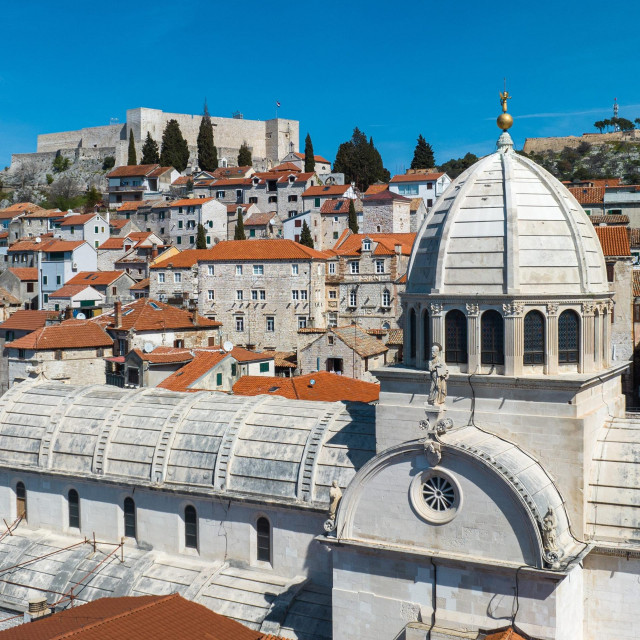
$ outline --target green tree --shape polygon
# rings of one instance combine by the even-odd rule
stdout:
[[[62,172],[68,169],[71,163],[69,158],[63,156],[58,152],[52,164],[54,171],[58,173]]]
[[[599,121],[594,122],[594,127],[599,130],[599,133],[603,133],[604,130],[606,125],[605,124],[603,120],[599,120]]]
[[[410,168],[413,169],[427,169],[435,167],[435,161],[433,149],[429,143],[427,143],[423,136],[420,134],[418,138]]]
[[[165,167],[172,166],[178,171],[182,172],[186,169],[189,159],[189,152],[188,145],[182,134],[177,120],[172,119],[167,122],[163,134],[160,158],[160,164]]]
[[[53,183],[54,179],[53,175],[49,173],[46,174],[46,179],[47,185],[51,185]],[[1,189],[1,184],[0,186],[0,191]]]
[[[346,183],[354,182],[359,190],[364,191],[373,183],[377,181],[388,182],[390,178],[389,172],[384,168],[381,157],[371,138],[368,142],[365,134],[356,127],[350,140],[341,144],[336,155],[333,170],[344,174]]]
[[[91,208],[98,204],[101,204],[103,201],[103,197],[100,191],[93,184],[87,191],[85,195],[85,203],[87,207]]]
[[[128,151],[128,166],[137,165],[137,161],[135,145],[134,137],[132,129],[130,131]]]
[[[310,229],[305,219],[302,228],[299,243],[310,248],[314,248],[314,244]]]
[[[353,199],[350,199],[349,202],[348,227],[354,234],[358,233],[359,228],[357,220],[357,214],[355,208],[355,204]]]
[[[456,178],[468,168],[478,161],[478,157],[474,154],[469,152],[462,158],[452,159],[439,166],[439,170],[446,173],[452,179]]]
[[[304,168],[304,172],[311,172],[315,171],[315,163],[314,152],[312,143],[311,138],[308,132],[305,139]]]
[[[236,224],[234,236],[234,240],[246,240],[246,236],[245,234],[243,216],[241,209],[238,209],[238,219]]]
[[[197,140],[198,154],[198,163],[201,170],[208,171],[213,171],[218,168],[217,150],[214,144],[213,133],[213,128],[206,101],[205,101],[203,117],[201,121]]]
[[[158,164],[160,160],[160,156],[157,142],[152,138],[150,132],[148,132],[142,148],[142,152],[141,165]]]
[[[198,224],[197,230],[196,249],[206,249],[207,247],[205,227],[201,224]]]
[[[102,169],[104,170],[108,170],[114,167],[115,165],[115,157],[113,156],[106,156],[103,161]]]
[[[248,166],[252,166],[252,156],[251,152],[245,141],[241,146],[238,155],[237,161],[238,167]]]

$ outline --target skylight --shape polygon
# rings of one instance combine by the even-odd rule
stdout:
[[[156,304],[154,302],[150,302],[149,304],[153,309],[157,310],[161,310],[161,307],[160,307]]]

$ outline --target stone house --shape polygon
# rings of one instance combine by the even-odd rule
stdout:
[[[393,176],[389,183],[389,189],[390,191],[409,198],[418,197],[422,198],[428,212],[434,204],[437,198],[444,192],[451,182],[451,180],[446,173],[440,172],[431,172],[424,170],[408,170],[406,174]]]
[[[243,221],[246,221],[247,219],[255,214],[261,213],[260,209],[254,204],[226,204],[227,212],[227,240],[233,240],[235,236],[235,230],[240,212],[242,213]]]
[[[570,192],[582,206],[587,215],[603,215],[605,212],[604,204],[605,186],[580,186],[578,187],[568,187]]]
[[[170,193],[171,183],[181,175],[172,167],[161,167],[157,164],[150,165],[126,165],[120,166],[107,174],[108,184],[108,203],[110,208],[118,208],[122,203],[132,201],[139,201],[149,198],[158,197],[165,193]]]
[[[410,232],[416,234],[427,215],[427,209],[423,199],[421,198],[412,198],[410,206]]]
[[[334,200],[326,200],[322,205],[320,209],[320,216],[315,216],[316,227],[311,232],[319,238],[319,243],[316,247],[320,250],[332,249],[343,233],[349,228],[349,204],[351,200],[347,198],[339,198]],[[310,218],[307,223],[312,227],[313,223]]]
[[[631,228],[640,228],[640,185],[619,185],[606,187],[603,198],[603,209],[605,214],[610,215],[628,215]]]
[[[135,280],[128,274],[122,271],[86,271],[77,274],[66,283],[69,285],[89,285],[101,293],[104,298],[104,304],[112,307],[116,300],[123,301],[127,301],[131,298],[130,293],[131,286],[135,284]]]
[[[391,234],[398,233],[410,233],[412,227],[417,228],[416,224],[411,222],[411,208],[412,200],[389,190],[385,190],[377,193],[363,196],[363,223],[359,231],[364,234],[381,233]]]
[[[8,361],[8,386],[43,375],[49,380],[61,381],[70,384],[105,384],[105,372],[104,357],[110,355],[113,345],[113,339],[99,326],[89,321],[81,320],[68,320],[60,324],[43,327],[5,344],[5,351]]]
[[[177,248],[170,245],[160,244],[156,245],[153,241],[154,237],[148,237],[140,240],[123,255],[115,261],[112,268],[116,270],[126,271],[136,280],[144,279],[149,277],[149,267],[154,264],[156,260],[164,259],[179,252]]]
[[[60,231],[55,233],[65,240],[82,240],[87,242],[96,249],[106,241],[110,236],[110,230],[108,221],[99,214],[95,214],[69,215],[57,220],[55,225]]]
[[[400,294],[404,291],[405,283],[403,277],[407,269],[415,234],[353,234],[348,230],[336,244],[327,259],[326,284],[326,326],[335,326],[347,323],[354,323],[365,329],[394,329],[401,325],[402,308],[400,302]]]
[[[326,200],[333,200],[341,198],[357,199],[357,194],[353,185],[318,185],[307,188],[302,194],[302,211],[319,212],[322,206]]]
[[[303,171],[305,167],[305,154],[298,152],[290,152],[282,158],[281,163],[291,163],[296,166],[297,166],[300,171]],[[331,173],[331,165],[330,161],[319,155],[314,155],[314,172],[318,175]]]
[[[206,258],[209,254],[209,250],[188,249],[164,260],[158,261],[149,269],[149,294],[151,298],[177,306],[196,306],[199,297],[200,289],[198,274],[198,261]]]
[[[124,358],[123,374],[126,388],[146,387],[155,387],[159,385],[174,372],[181,369],[195,357],[190,349],[160,346],[156,346],[149,350],[137,348],[130,350]]]
[[[300,376],[315,371],[326,371],[369,382],[377,381],[370,371],[386,365],[387,348],[381,340],[368,334],[355,324],[344,327],[331,327],[319,334],[312,334],[312,338],[308,343],[303,330],[301,334],[301,345],[298,350],[298,368]]]
[[[304,210],[304,204],[302,196],[308,189],[319,184],[319,179],[315,172],[278,172],[281,176],[276,183],[277,189],[276,195],[277,199],[277,207],[269,206],[266,203],[261,210],[264,211],[276,210],[280,219],[283,220],[296,215]],[[260,196],[264,188],[261,181],[260,185],[256,188],[246,192],[247,202],[252,202],[256,192],[258,193],[258,205],[260,208]],[[255,175],[252,179],[252,184],[255,185]]]
[[[251,186],[250,178],[240,177],[242,178],[229,178],[198,180],[194,184],[193,193],[196,198],[203,197],[213,197],[220,202],[224,204],[242,204],[245,202],[244,197],[244,191]]]
[[[149,290],[149,278],[147,278],[137,282],[130,287],[130,297],[135,300],[136,299],[150,297]]]
[[[127,255],[134,263],[138,264],[138,259],[142,259],[146,262],[155,259],[159,254],[160,248],[164,247],[162,240],[160,237],[150,232],[131,232],[124,236],[111,237],[98,247],[97,263],[100,271],[113,271],[115,264]]]
[[[9,236],[12,242],[22,238],[34,237],[43,235],[54,231],[56,222],[60,217],[66,214],[58,210],[53,211],[51,210],[39,209],[32,212],[24,214],[10,221],[9,226]]]
[[[38,287],[39,280],[37,268],[33,267],[11,267],[0,273],[0,286],[17,298],[25,309],[37,309],[39,292]]]
[[[132,232],[140,232],[140,230],[132,220],[125,217],[121,218],[117,218],[114,216],[110,216],[109,225],[111,236],[120,236],[125,237]]]
[[[198,261],[199,294],[198,309],[200,314],[222,321],[224,339],[245,347],[289,351],[296,348],[298,329],[307,326],[321,326],[324,322],[324,254],[289,240],[279,239],[261,239],[249,241],[229,241],[220,243],[211,249],[206,258]]]
[[[0,395],[4,394],[8,388],[8,363],[7,354],[4,350],[4,347],[7,342],[11,342],[43,327],[48,324],[57,323],[58,319],[58,314],[43,310],[17,310],[10,317],[0,324],[0,353],[2,353],[0,360]]]
[[[312,225],[311,215],[311,211],[305,211],[294,216],[286,218],[281,221],[282,225],[282,234],[284,239],[290,240],[296,242],[300,241],[303,226],[305,222],[310,229]]]
[[[48,295],[48,300],[44,305],[45,309],[53,311],[73,311],[76,318],[78,313],[82,313],[86,318],[91,317],[100,313],[105,305],[105,296],[88,284],[81,284],[73,285],[67,284]]]
[[[253,239],[282,237],[282,224],[276,212],[269,212],[267,213],[254,213],[244,221],[245,233],[247,239]]]

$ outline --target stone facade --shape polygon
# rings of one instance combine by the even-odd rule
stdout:
[[[371,196],[364,196],[363,203],[363,226],[359,231],[364,234],[379,233],[410,233],[418,224],[412,222],[411,200],[400,196],[396,196],[392,198],[383,198],[383,194],[391,192],[384,192]]]
[[[581,144],[586,143],[593,145],[601,145],[610,142],[632,142],[640,140],[640,130],[631,130],[633,131],[602,133],[585,133],[580,136],[550,137],[534,138],[526,138],[523,149],[526,154],[539,153],[547,151],[557,152],[562,151],[565,147],[576,148]]]

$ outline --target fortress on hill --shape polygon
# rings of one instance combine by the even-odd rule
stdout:
[[[43,160],[53,159],[57,153],[77,158],[103,158],[109,156],[115,156],[116,166],[127,164],[128,136],[133,132],[138,158],[148,132],[160,146],[164,129],[169,120],[176,119],[191,151],[190,163],[194,163],[197,156],[197,138],[202,116],[164,112],[158,109],[136,108],[127,110],[125,123],[121,123],[62,132],[38,135],[36,154],[15,154],[12,159],[12,165],[28,159]],[[299,121],[279,118],[265,120],[246,120],[239,114],[231,118],[211,117],[214,130],[214,141],[218,151],[220,166],[233,166],[237,164],[237,156],[241,145],[246,142],[252,153],[254,167],[258,170],[265,170],[275,165],[290,152],[299,150]]]

